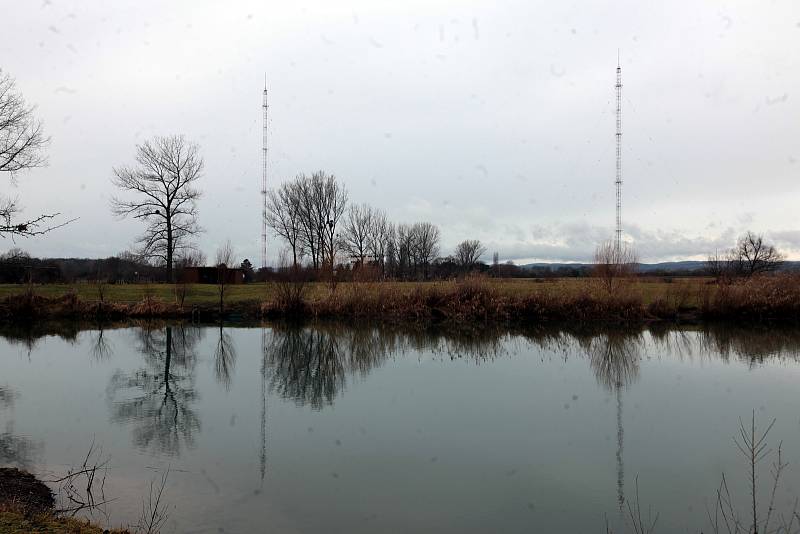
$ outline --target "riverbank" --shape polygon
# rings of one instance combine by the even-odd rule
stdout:
[[[54,496],[46,485],[31,474],[15,468],[0,468],[0,533],[7,534],[63,533],[78,534],[127,534],[128,530],[108,530],[93,524],[86,520],[60,516],[54,510]]]
[[[408,282],[341,283],[334,286],[320,283],[282,282],[227,287],[221,308],[217,286],[197,285],[179,287],[168,285],[110,286],[100,289],[94,286],[1,286],[0,320],[9,321],[43,318],[100,319],[154,318],[212,320],[223,318],[261,319],[266,318],[325,318],[486,323],[535,323],[568,322],[615,324],[637,324],[662,321],[677,322],[708,320],[800,320],[800,275],[784,274],[717,285],[708,279],[617,279],[610,287],[595,279],[563,279],[551,281],[469,278],[457,281],[421,283]]]

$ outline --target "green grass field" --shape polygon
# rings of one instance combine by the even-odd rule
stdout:
[[[553,291],[565,294],[599,288],[599,282],[594,279],[565,278],[561,279],[486,279],[487,283],[501,294],[522,295],[545,291]],[[677,278],[669,283],[653,277],[627,280],[627,288],[640,294],[645,305],[660,297],[686,293],[687,305],[696,305],[699,291],[708,280],[701,278]],[[165,302],[176,302],[175,286],[168,284],[120,284],[102,286],[105,301],[130,304],[141,301],[144,297],[149,295]],[[275,293],[275,286],[269,283],[254,283],[243,285],[229,285],[225,287],[225,302],[231,304],[239,302],[271,300]],[[74,290],[81,300],[89,302],[100,300],[100,287],[89,283],[33,285],[35,294],[48,297],[58,297]],[[451,287],[458,282],[451,281],[431,282],[377,282],[357,284],[360,291],[376,291],[380,289],[403,292],[411,292],[418,288],[436,286]],[[219,300],[218,286],[206,284],[193,284],[188,287],[185,304],[213,304]],[[309,284],[308,300],[317,300],[328,296],[331,290],[327,284],[318,282]],[[27,290],[27,285],[0,284],[0,299],[10,295],[19,294]],[[355,283],[339,283],[336,292],[349,292]]]

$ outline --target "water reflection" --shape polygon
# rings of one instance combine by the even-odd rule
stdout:
[[[605,389],[614,392],[616,399],[617,447],[616,455],[617,471],[617,501],[620,514],[624,513],[625,496],[624,489],[624,461],[623,456],[624,446],[623,407],[623,389],[636,381],[639,375],[639,364],[641,357],[641,350],[644,343],[640,332],[611,332],[592,336],[588,341],[584,339],[581,345],[585,348],[593,371],[597,380]]]
[[[41,451],[42,446],[25,437],[15,434],[13,422],[9,422],[3,431],[0,431],[0,465],[13,466],[22,468],[26,468],[32,464]]]
[[[202,329],[180,325],[160,329],[140,328],[135,331],[139,350],[144,357],[145,366],[131,373],[115,372],[111,378],[108,388],[113,422],[131,426],[134,445],[140,449],[152,449],[157,452],[175,456],[180,455],[183,446],[193,447],[195,433],[200,430],[201,424],[193,405],[199,399],[195,388],[194,367],[196,362],[195,347],[202,336]]]
[[[215,376],[218,382],[224,385],[226,390],[230,390],[231,384],[231,375],[234,369],[237,357],[235,345],[232,338],[228,332],[224,329],[221,322],[218,327],[218,336],[214,354],[215,372]]]
[[[511,331],[500,328],[461,328],[349,325],[338,323],[324,323],[309,325],[274,324],[262,329],[262,363],[260,472],[266,473],[267,401],[269,391],[317,411],[331,405],[344,390],[352,376],[364,377],[395,355],[411,352],[484,363],[515,351],[516,345],[528,343],[552,353],[586,358],[599,384],[616,396],[620,504],[623,500],[624,389],[638,381],[642,350],[649,343],[684,357],[722,357],[725,361],[740,360],[755,366],[769,358],[797,359],[800,354],[800,329],[774,327],[746,329],[729,325],[709,325],[693,330],[664,327],[630,331],[616,330],[594,331],[533,327]],[[134,329],[135,345],[143,357],[144,366],[132,372],[115,371],[107,387],[112,421],[130,427],[135,447],[178,456],[184,447],[191,447],[202,423],[194,405],[198,399],[195,383],[196,345],[208,328],[182,325],[156,327],[145,324]],[[31,354],[43,335],[56,335],[72,343],[78,339],[81,324],[41,323],[1,327],[0,336],[16,344],[22,344]],[[226,390],[230,390],[238,356],[231,330],[220,324],[214,327],[216,341],[213,346],[214,377]],[[90,355],[97,360],[107,360],[115,353],[106,329],[96,327],[90,334]],[[14,398],[0,387],[0,406],[8,406]],[[6,445],[5,450],[21,450],[25,447]],[[12,442],[8,430],[3,435],[7,444]]]
[[[98,331],[94,333],[92,337],[91,350],[92,355],[95,360],[100,361],[108,359],[113,353],[112,345],[105,335],[105,330],[101,327]]]
[[[629,331],[543,328],[449,328],[428,325],[262,324],[259,331],[217,324],[203,326],[128,324],[116,332],[112,324],[86,332],[70,327],[50,331],[38,326],[8,332],[15,346],[6,346],[5,376],[0,376],[0,463],[38,466],[40,443],[47,443],[48,463],[72,459],[64,444],[85,441],[85,433],[97,431],[121,464],[146,469],[153,456],[172,461],[180,454],[182,467],[205,476],[215,493],[185,485],[185,502],[193,501],[190,514],[220,504],[220,522],[246,520],[250,532],[260,517],[254,508],[238,508],[246,499],[254,507],[277,502],[293,518],[306,517],[307,503],[317,506],[326,499],[341,512],[330,520],[334,530],[359,531],[359,502],[387,515],[396,513],[391,504],[419,497],[420,517],[453,518],[462,509],[480,510],[485,500],[498,510],[495,524],[507,532],[528,524],[548,525],[546,515],[575,495],[584,503],[602,502],[602,513],[627,506],[631,491],[631,473],[644,464],[703,478],[698,463],[718,450],[720,438],[691,407],[701,405],[725,417],[752,398],[792,414],[788,381],[773,381],[800,354],[800,331],[782,328],[746,329],[714,324],[688,329],[665,327]],[[57,406],[40,420],[36,410],[67,397],[75,377],[82,379],[82,402],[91,403],[105,392],[107,403],[92,411],[80,406]],[[363,488],[390,478],[397,493],[389,500],[364,494]],[[675,379],[688,368],[698,377],[671,398]],[[703,452],[685,465],[674,458],[689,458],[696,447],[677,440],[698,435]],[[42,334],[63,334],[74,346],[50,339],[36,345]],[[732,394],[724,387],[731,378],[741,386]],[[34,348],[29,361],[14,347]],[[210,457],[220,471],[204,474]],[[697,359],[714,358],[713,365],[693,365]],[[178,529],[200,528],[189,520]],[[676,441],[658,442],[662,432]],[[631,410],[635,398],[639,408],[635,419]],[[475,524],[473,531],[487,530],[487,524]]]
[[[6,424],[4,429],[0,433],[0,466],[7,465],[26,468],[30,465],[41,450],[40,445],[23,436],[15,434],[13,420],[9,420]],[[0,413],[13,410],[14,403],[18,396],[18,392],[7,386],[0,386]]]
[[[778,328],[756,327],[744,329],[732,324],[707,324],[700,332],[700,348],[710,354],[717,354],[724,359],[728,360],[734,358],[747,362],[752,366],[759,364],[770,358],[776,358],[794,360],[800,359],[800,329],[794,328]]]
[[[598,383],[609,391],[617,391],[635,382],[638,378],[643,338],[640,332],[623,332],[618,331],[597,334],[588,339],[580,339],[579,343],[585,350]]]
[[[75,322],[58,322],[33,321],[29,322],[16,322],[0,324],[0,336],[9,343],[13,345],[21,345],[29,357],[34,351],[39,341],[46,336],[56,336],[70,343],[76,342],[81,329],[81,325]]]
[[[0,386],[0,410],[7,409],[13,407],[14,401],[16,397],[16,392],[7,386]]]
[[[333,403],[337,395],[346,388],[348,375],[367,376],[373,369],[382,365],[389,357],[408,352],[429,352],[435,355],[443,355],[451,359],[466,358],[479,362],[492,359],[508,352],[504,342],[509,336],[508,332],[490,329],[463,329],[451,331],[429,328],[423,329],[367,325],[353,325],[337,323],[322,323],[311,325],[276,324],[264,338],[263,345],[265,360],[264,372],[269,375],[269,390],[300,405],[308,405],[316,410]]]
[[[271,371],[270,390],[276,392],[284,398],[292,399],[299,404],[307,404],[316,410],[332,402],[336,395],[345,386],[345,353],[340,337],[328,330],[290,327],[283,329],[274,329],[271,337],[264,350]],[[368,348],[362,348],[360,354],[375,354]]]

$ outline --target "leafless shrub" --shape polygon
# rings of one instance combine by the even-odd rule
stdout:
[[[106,279],[97,277],[99,278],[92,281],[92,284],[95,288],[97,294],[98,300],[101,304],[105,303],[105,298],[107,293],[107,289],[108,283]]]
[[[771,276],[757,276],[720,285],[714,292],[706,291],[702,305],[702,312],[706,318],[728,318],[757,320],[770,319],[800,319],[800,275],[792,273],[779,273]]]
[[[218,270],[217,277],[217,283],[219,298],[219,313],[224,314],[224,299],[226,288],[227,268],[235,266],[236,261],[236,252],[229,238],[226,242],[217,249],[215,257],[215,264]]]
[[[56,509],[56,513],[74,515],[85,510],[90,514],[98,510],[105,515],[104,505],[112,501],[105,498],[104,489],[105,481],[107,476],[109,459],[103,457],[101,449],[97,448],[93,439],[89,449],[80,467],[68,470],[65,475],[46,481],[57,486],[56,494],[59,500],[60,506]]]
[[[637,267],[638,258],[634,250],[630,245],[623,243],[618,246],[614,241],[606,241],[597,246],[594,256],[594,275],[599,278],[604,288],[610,293],[616,290],[619,284],[620,279],[626,278],[635,274]]]
[[[747,461],[747,485],[749,493],[749,512],[744,516],[737,510],[729,488],[727,479],[724,474],[716,491],[713,512],[707,507],[707,514],[711,530],[715,534],[725,533],[732,534],[756,534],[760,533],[793,534],[795,521],[800,519],[797,499],[788,515],[776,515],[775,502],[782,475],[788,464],[782,460],[782,443],[779,443],[775,457],[770,470],[772,480],[766,512],[760,520],[758,505],[758,465],[774,452],[769,447],[767,437],[775,422],[774,418],[763,432],[757,428],[753,411],[750,425],[746,425],[740,418],[739,434],[734,439],[735,444]],[[781,523],[772,529],[773,520]]]
[[[293,263],[289,266],[284,253],[282,254],[279,263],[280,266],[273,285],[275,293],[273,305],[274,309],[265,309],[266,313],[275,312],[280,314],[289,316],[302,315],[306,310],[306,300],[308,276],[303,268]]]
[[[190,285],[185,282],[179,282],[174,285],[174,289],[173,289],[175,296],[176,302],[180,308],[184,307],[185,300],[189,293],[190,289]]]
[[[642,518],[641,505],[639,496],[638,475],[635,480],[635,498],[633,507],[629,501],[627,504],[627,510],[635,534],[653,534],[659,515],[657,512],[653,518],[652,514],[652,510],[649,506],[646,520]]]
[[[639,494],[638,475],[635,480],[635,488],[634,503],[627,502],[627,517],[634,534],[652,534],[655,529],[659,516],[658,512],[653,516],[652,508],[648,506],[647,517],[642,517],[641,503]],[[607,516],[605,518],[605,526],[606,534],[614,534],[609,524]]]
[[[168,507],[162,500],[167,481],[170,473],[170,469],[168,466],[159,479],[152,479],[149,486],[149,494],[142,502],[142,510],[139,521],[137,525],[137,531],[144,534],[155,534],[159,532],[169,518]]]
[[[731,274],[729,264],[729,259],[726,254],[716,250],[715,252],[709,255],[706,261],[705,268],[708,275],[712,276],[717,283],[721,282]]]

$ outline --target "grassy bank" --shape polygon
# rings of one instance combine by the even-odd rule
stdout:
[[[93,524],[87,520],[60,515],[54,509],[54,496],[48,487],[41,481],[29,473],[13,468],[0,468],[0,534],[50,534],[60,533],[83,534],[126,534],[128,530],[108,530]]]
[[[668,280],[634,278],[615,281],[611,290],[596,279],[512,280],[478,278],[430,283],[403,282],[342,283],[333,287],[322,283],[276,283],[229,286],[225,291],[223,315],[250,318],[298,316],[302,317],[353,318],[388,320],[441,320],[479,322],[548,322],[569,321],[615,323],[712,319],[769,320],[796,320],[800,318],[800,276],[789,274],[752,279],[720,285],[698,278]],[[6,320],[31,317],[112,318],[176,318],[180,317],[215,318],[219,316],[219,294],[216,285],[194,285],[181,288],[166,284],[105,286],[83,285],[0,286],[0,317]]]
[[[59,516],[49,512],[29,513],[19,506],[0,505],[0,533],[7,534],[104,534],[127,534],[127,530],[108,530],[93,524],[87,520]]]
[[[60,298],[72,292],[84,302],[104,301],[121,304],[136,304],[149,295],[162,302],[173,302],[177,299],[175,286],[168,284],[138,284],[100,285],[89,283],[72,284],[51,284],[33,285],[35,295],[51,298]],[[534,294],[543,292],[572,293],[579,292],[597,285],[597,281],[585,278],[509,279],[482,278],[482,283],[499,294],[509,296]],[[676,288],[696,288],[707,284],[710,279],[693,277],[689,278],[639,278],[624,282],[628,286],[633,285],[646,304],[656,299],[674,293]],[[409,294],[422,288],[449,289],[459,284],[453,281],[418,282],[387,281],[370,283],[348,282],[338,284],[334,292],[347,292],[349,287],[372,292],[383,291],[401,294]],[[225,287],[225,302],[234,305],[244,302],[260,302],[274,300],[280,291],[278,283],[253,283],[242,285],[230,285]],[[208,284],[188,284],[184,302],[186,306],[212,306],[219,303],[218,286]],[[310,301],[325,300],[331,293],[330,285],[320,282],[305,283],[306,298]],[[24,294],[29,286],[17,284],[0,284],[0,301],[6,297]]]

